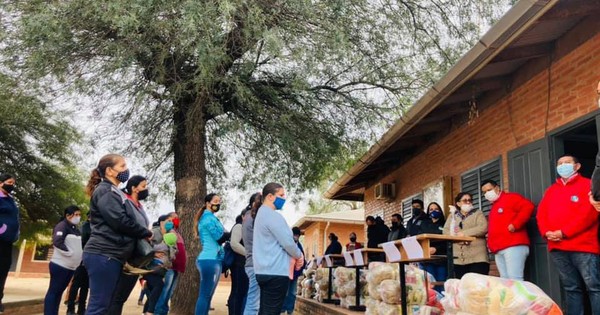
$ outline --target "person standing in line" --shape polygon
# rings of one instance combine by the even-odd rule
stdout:
[[[260,301],[260,291],[254,271],[253,258],[253,239],[254,219],[261,204],[262,195],[259,193],[254,193],[250,198],[249,204],[246,208],[246,213],[243,219],[242,228],[242,236],[246,253],[245,271],[249,281],[249,285],[243,315],[254,315],[258,314]]]
[[[294,271],[293,278],[290,283],[288,291],[284,301],[283,307],[281,313],[293,314],[295,307],[296,298],[297,294],[298,282],[298,278],[301,276],[306,265],[306,262],[304,262],[301,268]],[[302,253],[303,257],[305,254],[302,245],[299,241],[301,234],[301,230],[297,227],[293,227],[292,232],[294,240]]]
[[[52,236],[53,252],[49,265],[50,277],[50,283],[44,301],[44,315],[58,315],[61,297],[70,282],[77,267],[81,264],[82,254],[81,234],[77,226],[81,218],[81,210],[77,205],[73,205],[66,208],[60,222],[54,227]]]
[[[174,227],[171,231],[177,235],[177,251],[175,258],[172,262],[172,268],[167,270],[164,281],[164,288],[155,308],[155,315],[167,315],[169,311],[169,301],[178,282],[179,276],[185,271],[186,265],[187,255],[183,238],[178,231],[180,223],[180,220],[177,213],[173,212],[169,214]]]
[[[354,250],[363,248],[363,244],[359,242],[357,242],[357,236],[355,232],[351,232],[349,235],[349,240],[350,242],[346,244],[346,251],[351,252],[349,251],[354,251]]]
[[[377,249],[379,244],[387,242],[387,238],[390,230],[384,223],[380,217],[375,218],[372,216],[366,216],[367,232],[367,248],[373,248]],[[368,258],[369,262],[378,261],[385,262],[386,258],[385,253],[368,253]]]
[[[342,252],[342,246],[340,242],[339,243],[338,238],[334,233],[330,233],[328,238],[329,238],[330,243],[326,249],[325,254],[323,255],[336,254],[341,254]]]
[[[455,271],[455,275],[457,279],[461,279],[463,275],[470,272],[488,275],[490,267],[485,237],[488,230],[488,223],[483,212],[473,206],[473,200],[471,194],[464,192],[460,192],[455,199],[455,206],[458,210],[451,215],[444,226],[444,234],[449,235],[476,237],[474,241],[469,243],[454,243],[453,247]]]
[[[495,260],[501,277],[507,279],[520,280],[524,280],[524,272],[525,264],[529,251],[530,240],[527,231],[527,224],[533,213],[534,208],[534,204],[520,194],[502,191],[495,181],[489,179],[484,181],[481,188],[484,196],[492,205],[489,215],[488,240],[488,248],[495,256]]]
[[[126,184],[122,191],[126,199],[126,203],[129,208],[132,209],[131,213],[134,214],[136,222],[145,227],[149,227],[150,223],[142,203],[149,195],[147,179],[143,176],[139,175],[135,175],[128,179]],[[139,276],[121,272],[114,292],[112,296],[112,301],[107,314],[110,315],[121,315],[123,311],[123,307],[130,295],[138,280]]]
[[[445,218],[440,205],[435,202],[431,202],[427,208],[427,214],[430,219],[422,228],[424,233],[433,234],[442,234],[445,223]],[[445,261],[433,261],[435,262],[424,263],[422,264],[423,268],[435,278],[437,282],[444,282],[447,278],[447,267]],[[434,242],[430,248],[430,255],[435,255],[446,256],[447,248],[446,242]],[[436,286],[433,288],[440,293],[444,290],[444,285]]]
[[[263,202],[257,213],[254,224],[253,253],[253,262],[257,281],[260,288],[260,304],[259,315],[279,315],[289,288],[290,278],[290,268],[293,263],[298,270],[299,268],[297,262],[302,263],[304,259],[302,253],[294,241],[291,231],[282,215],[276,211],[283,209],[286,199],[284,187],[277,183],[269,183],[262,190]]]
[[[234,261],[231,270],[231,279],[232,283],[230,293],[227,304],[228,306],[229,315],[242,315],[248,290],[249,281],[245,271],[246,255],[242,234],[242,230],[243,216],[247,213],[244,209],[241,214],[236,217],[236,222],[231,230],[230,246],[234,253]]]
[[[424,204],[422,200],[418,199],[414,199],[412,202],[412,216],[409,220],[407,224],[407,236],[415,236],[423,233],[423,229],[424,225],[428,224],[429,219],[424,209]]]
[[[85,314],[87,298],[89,289],[89,284],[88,273],[82,262],[75,271],[67,302],[67,315],[83,315]],[[81,227],[81,238],[82,248],[84,248],[91,235],[91,230],[89,212],[88,214],[88,218]],[[77,299],[77,312],[75,312],[75,305]]]
[[[406,237],[407,236],[407,232],[404,226],[403,225],[403,219],[401,215],[397,213],[393,214],[392,213],[391,222],[391,228],[389,233],[388,234],[388,242],[398,240]]]
[[[583,315],[585,302],[583,292],[587,290],[593,315],[600,315],[600,244],[598,238],[599,214],[590,203],[589,199],[590,187],[590,179],[586,178],[579,174],[581,166],[575,156],[565,155],[558,159],[556,169],[559,176],[556,182],[547,189],[539,205],[536,217],[541,235],[547,240],[550,256],[557,269],[561,284],[566,294],[566,315]]]
[[[137,239],[152,238],[152,232],[147,226],[140,224],[136,218],[135,209],[131,206],[123,192],[118,189],[118,185],[125,182],[129,179],[129,171],[125,160],[122,156],[115,154],[109,154],[102,157],[97,166],[92,172],[86,188],[87,194],[91,197],[90,206],[92,234],[84,249],[83,262],[88,272],[90,285],[90,297],[86,315],[105,315],[108,310],[125,262],[132,257]]]
[[[224,253],[223,249],[221,245],[226,237],[228,236],[225,232],[223,226],[215,214],[220,210],[221,203],[221,199],[219,195],[212,193],[206,196],[204,200],[205,204],[203,208],[196,216],[199,218],[197,227],[199,238],[202,245],[202,250],[198,256],[196,262],[200,275],[199,295],[197,301],[195,311],[195,315],[207,315],[210,307],[211,301],[220,278]]]
[[[0,262],[0,314],[4,313],[4,307],[2,303],[5,285],[12,261],[13,244],[19,237],[19,210],[12,194],[16,185],[15,176],[5,173],[0,175]]]

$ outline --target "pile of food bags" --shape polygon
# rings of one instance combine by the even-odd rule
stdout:
[[[509,314],[520,315],[553,315],[562,313],[556,304],[537,286],[529,282],[512,280],[477,274],[470,273],[463,276],[462,280],[452,279],[445,281],[445,296],[441,302],[447,314],[452,315],[456,314],[465,315]]]
[[[328,297],[329,279],[329,268],[317,268],[315,276],[315,287],[316,293],[314,298],[320,302],[321,302]],[[335,290],[335,286],[332,289],[332,298],[334,298]]]
[[[310,299],[315,295],[315,280],[314,280],[316,273],[316,269],[309,268],[311,269],[305,269],[303,273],[303,278],[301,281],[299,278],[299,282],[301,286],[300,295],[305,298]]]
[[[369,271],[367,275],[367,279],[368,297],[365,302],[367,308],[366,315],[396,315],[401,314],[401,293],[399,277],[398,264],[374,263],[369,264]],[[436,300],[437,296],[429,284],[426,287],[425,278],[427,275],[429,283],[436,281],[430,275],[415,266],[410,265],[406,266],[407,301],[409,308],[411,314],[439,314],[441,310],[435,305],[439,305]]]
[[[336,267],[334,274],[335,279],[334,282],[334,286],[336,289],[337,296],[339,296],[341,306],[347,308],[351,306],[356,306],[356,269],[354,268]],[[359,297],[359,306],[363,303],[367,293],[366,288],[366,270],[359,270],[359,289],[361,293]]]

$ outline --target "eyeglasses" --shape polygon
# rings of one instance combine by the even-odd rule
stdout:
[[[473,201],[473,199],[462,199],[464,200],[460,200],[460,202],[467,203],[472,203]]]

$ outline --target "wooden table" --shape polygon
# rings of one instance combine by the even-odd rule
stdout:
[[[448,271],[448,278],[454,277],[454,264],[453,243],[469,243],[475,240],[475,237],[442,235],[440,234],[421,234],[416,236],[416,239],[423,250],[423,258],[410,259],[406,251],[403,247],[402,240],[395,241],[394,244],[399,250],[401,254],[401,258],[398,260],[387,260],[390,262],[399,263],[400,282],[401,290],[401,302],[402,314],[407,314],[406,285],[406,280],[405,265],[411,263],[429,262],[438,261],[446,258]],[[429,251],[432,242],[447,242],[447,256],[435,255],[431,255]],[[383,243],[377,246],[382,247]]]
[[[353,259],[352,265],[346,264],[347,267],[354,267],[356,272],[355,277],[355,293],[356,299],[355,306],[350,306],[349,309],[355,311],[363,312],[366,310],[366,306],[360,303],[361,290],[360,285],[360,270],[368,266],[368,253],[384,253],[383,249],[366,248],[362,248],[349,252]],[[362,260],[362,264],[357,264],[355,256],[358,252],[361,256]]]

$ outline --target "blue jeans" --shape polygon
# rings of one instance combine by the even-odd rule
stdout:
[[[52,262],[49,262],[49,269],[51,278],[50,280],[49,287],[44,300],[44,315],[58,315],[61,298],[63,293],[71,280],[75,270],[70,270]]]
[[[199,295],[197,301],[195,309],[195,315],[207,315],[210,307],[211,301],[220,278],[222,268],[221,264],[222,264],[221,260],[214,259],[210,260],[206,260],[197,260],[196,262],[200,275]]]
[[[170,268],[166,273],[164,280],[164,287],[158,301],[157,300],[156,306],[154,312],[155,315],[167,315],[169,311],[169,301],[173,293],[173,291],[178,281],[178,273]]]
[[[517,280],[524,280],[524,269],[526,260],[529,254],[529,246],[523,245],[518,245],[520,246],[515,246],[504,249],[495,254],[495,260],[500,273],[501,278]]]
[[[593,315],[600,315],[600,256],[590,253],[557,251],[549,252],[558,270],[561,283],[566,295],[566,310],[565,315],[584,315],[584,298],[583,291],[586,287],[590,299]]]
[[[431,274],[435,279],[438,282],[443,282],[447,280],[448,273],[446,264],[425,263],[423,266],[424,270]],[[437,285],[433,288],[438,292],[440,292],[440,293],[444,291],[444,286],[442,285]]]
[[[249,280],[249,286],[243,315],[254,315],[258,314],[260,302],[260,289],[256,280],[256,275],[255,275],[253,267],[244,267]]]
[[[297,291],[297,285],[298,279],[296,278],[290,282],[289,288],[285,299],[283,304],[282,311],[280,312],[285,312],[288,314],[292,314],[294,310],[295,306]]]
[[[111,302],[113,293],[115,290],[123,267],[122,263],[115,259],[103,255],[83,252],[83,262],[88,272],[89,279],[90,295],[88,306],[86,311],[86,315],[103,315],[107,312]]]

